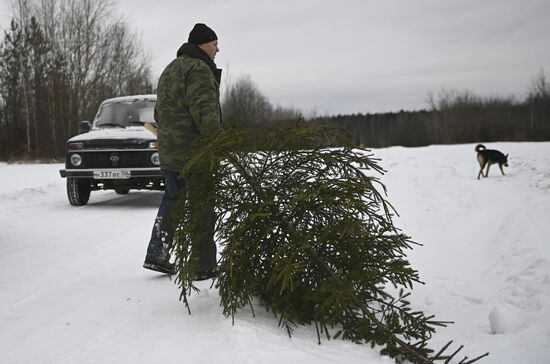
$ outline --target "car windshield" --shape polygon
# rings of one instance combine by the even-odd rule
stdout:
[[[133,126],[142,125],[147,122],[155,122],[154,117],[154,113],[155,101],[151,100],[136,99],[134,100],[109,102],[100,106],[94,121],[94,126],[97,127],[106,126],[119,127],[123,128],[129,126]]]

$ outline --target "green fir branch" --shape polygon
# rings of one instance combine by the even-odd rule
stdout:
[[[299,123],[288,128],[257,130],[253,133],[243,130],[229,131],[211,140],[203,141],[191,158],[186,168],[209,168],[214,175],[216,182],[216,238],[221,248],[220,271],[216,284],[220,294],[223,313],[234,320],[237,312],[246,307],[252,308],[252,300],[259,299],[278,319],[278,323],[290,336],[298,325],[314,324],[319,344],[323,335],[327,338],[340,338],[381,348],[380,352],[397,360],[424,363],[453,359],[462,348],[447,356],[449,342],[436,355],[428,343],[438,327],[450,324],[411,309],[407,289],[412,289],[414,283],[421,283],[418,272],[412,268],[406,258],[406,252],[416,243],[394,226],[392,218],[397,213],[386,199],[386,188],[376,176],[385,172],[368,151],[351,148],[341,133],[324,126]],[[176,232],[172,250],[177,257],[178,271],[176,282],[181,290],[181,299],[189,310],[188,296],[197,289],[193,284],[194,264],[191,254],[191,232],[198,227],[191,226],[193,212],[182,197],[178,206],[176,219],[181,222]],[[399,289],[397,296],[392,296],[386,289],[387,285]],[[484,354],[470,361],[465,357],[461,363],[473,363],[488,354]],[[329,145],[345,145],[330,149]]]

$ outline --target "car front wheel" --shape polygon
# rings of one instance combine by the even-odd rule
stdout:
[[[89,199],[91,190],[90,182],[86,179],[71,178],[67,178],[67,193],[68,199],[71,205],[76,206],[81,206],[86,205]]]

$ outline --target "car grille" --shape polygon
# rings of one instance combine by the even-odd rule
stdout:
[[[93,152],[81,153],[83,158],[83,162],[80,168],[137,168],[152,167],[149,158],[150,151],[127,151],[129,152],[121,151],[112,151],[110,152]]]
[[[147,149],[149,142],[154,140],[148,140],[132,138],[133,139],[125,139],[123,144],[121,146],[121,142],[114,139],[96,139],[86,140],[84,143],[85,148],[90,149],[123,149],[127,148],[136,149]]]

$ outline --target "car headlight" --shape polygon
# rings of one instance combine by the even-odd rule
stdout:
[[[160,164],[159,152],[155,152],[151,154],[150,159],[151,163],[156,166],[159,166]]]
[[[150,149],[158,149],[158,142],[156,141],[152,141],[154,142],[149,142],[148,147]]]
[[[77,167],[81,165],[82,163],[82,157],[78,154],[75,153],[70,156],[70,161],[73,166]]]

